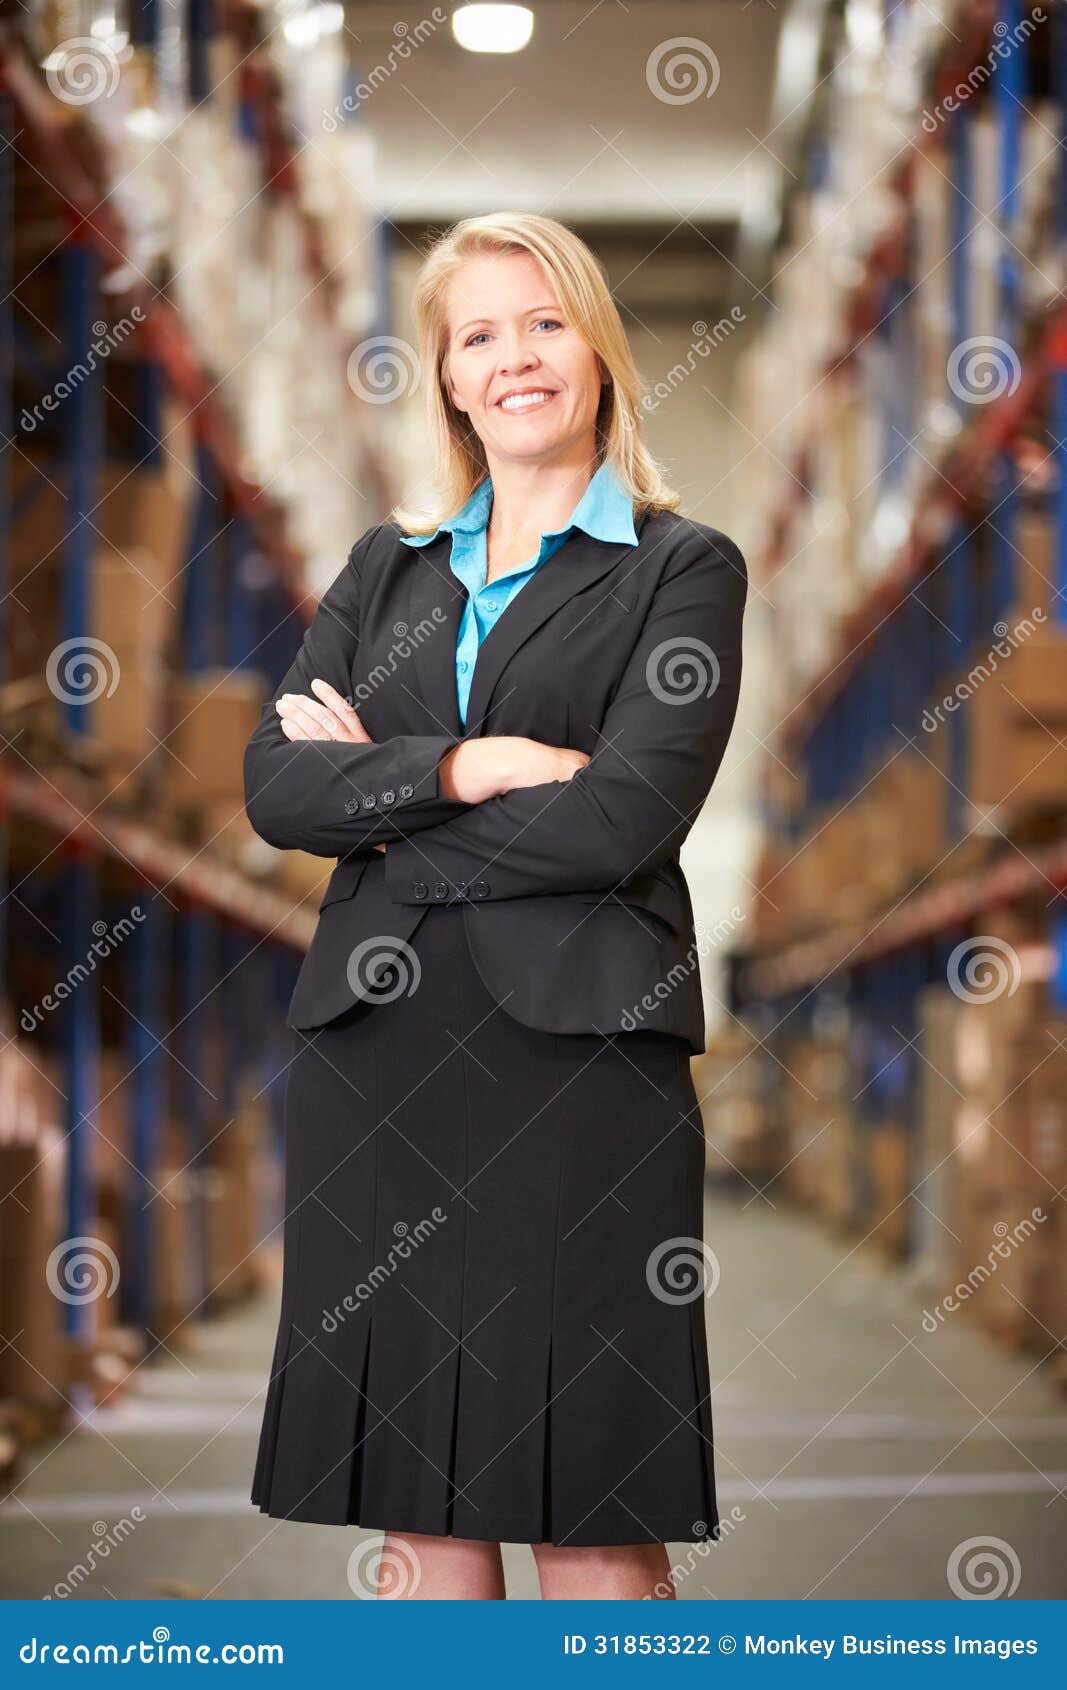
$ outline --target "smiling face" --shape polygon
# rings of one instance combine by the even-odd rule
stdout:
[[[494,460],[553,461],[575,448],[592,453],[595,448],[595,422],[601,394],[602,371],[595,353],[561,312],[554,286],[540,262],[529,253],[488,255],[467,260],[450,280],[446,298],[448,331],[445,377],[454,405],[465,414],[484,445],[491,472]]]

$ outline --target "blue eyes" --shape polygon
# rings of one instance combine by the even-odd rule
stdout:
[[[562,328],[562,323],[558,320],[550,318],[545,318],[539,320],[536,326],[539,327],[543,324],[548,323],[554,328]],[[465,342],[465,346],[472,346],[475,342],[488,333],[488,331],[478,331]]]

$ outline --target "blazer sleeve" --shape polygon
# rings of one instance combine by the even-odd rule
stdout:
[[[377,524],[352,547],[346,565],[323,596],[293,663],[265,708],[245,750],[243,766],[245,809],[254,830],[272,845],[325,856],[340,856],[363,844],[396,839],[461,814],[471,806],[440,795],[438,769],[440,758],[459,740],[449,734],[397,736],[369,745],[329,740],[290,741],[284,733],[274,703],[282,693],[295,692],[312,697],[311,679],[326,679],[343,697],[351,693],[351,670],[359,639],[361,570],[372,541],[383,525]]]
[[[473,882],[482,882],[478,895],[489,900],[613,887],[674,857],[699,814],[722,761],[736,715],[742,668],[742,623],[747,594],[747,567],[738,546],[719,531],[704,529],[687,540],[664,570],[638,640],[607,711],[598,745],[589,762],[570,779],[517,789],[474,806],[466,814],[385,850],[389,894],[398,902],[422,902],[415,885],[434,877],[444,878],[462,895]]]

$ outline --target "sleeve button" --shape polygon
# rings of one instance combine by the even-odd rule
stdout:
[[[491,890],[488,882],[484,880],[480,880],[475,883],[473,890],[476,897],[483,898],[487,896]]]
[[[414,791],[413,785],[406,783],[399,788],[399,794],[402,799],[412,798]]]
[[[362,808],[369,810],[375,807],[377,801],[376,794],[370,793],[365,795],[362,801]]]
[[[428,888],[426,883],[421,881],[416,881],[412,883],[412,893],[417,900],[425,899],[428,893]]]
[[[356,813],[359,808],[359,801],[351,798],[345,802],[345,813],[350,816]]]
[[[396,795],[391,789],[384,791],[381,795],[381,802],[386,805],[392,805],[395,801]]]
[[[442,880],[435,883],[434,890],[434,897],[437,899],[443,899],[447,897],[449,892],[449,888],[448,883]]]

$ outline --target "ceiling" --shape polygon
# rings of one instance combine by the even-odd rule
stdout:
[[[628,233],[668,243],[686,265],[701,242],[728,250],[745,210],[776,197],[781,171],[773,152],[761,147],[774,95],[777,42],[786,5],[755,0],[532,0],[536,26],[529,47],[514,55],[474,55],[456,45],[447,21],[452,5],[408,6],[393,0],[359,0],[346,6],[345,20],[353,66],[369,87],[361,113],[376,142],[381,210],[407,234],[466,215],[502,208],[541,211],[581,229],[594,225],[624,246]],[[656,66],[687,50],[681,40],[695,42],[689,81],[671,84]]]

